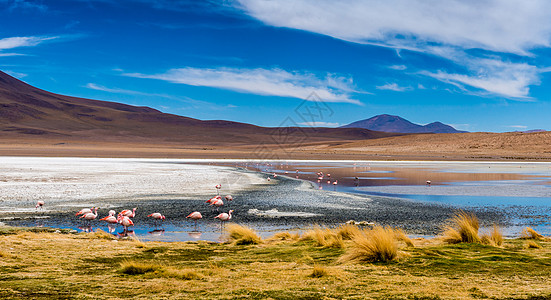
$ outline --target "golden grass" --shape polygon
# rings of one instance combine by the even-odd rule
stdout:
[[[337,232],[328,228],[323,228],[317,227],[304,233],[300,240],[311,240],[315,242],[317,246],[328,248],[344,248],[344,244],[343,240],[341,236],[337,234]]]
[[[536,242],[532,240],[528,240],[524,245],[524,248],[529,249],[538,249],[542,248],[542,246]]]
[[[352,238],[352,245],[348,248],[346,252],[339,260],[341,262],[384,262],[393,260],[397,257],[398,251],[396,236],[396,232],[393,228],[387,227],[376,226],[372,229],[366,229],[362,230]]]
[[[97,229],[95,232],[88,234],[88,237],[94,239],[104,239],[111,240],[116,238],[115,236],[111,234],[100,229]]]
[[[337,229],[337,235],[341,237],[344,240],[350,240],[354,237],[353,236],[361,232],[358,226],[351,224],[345,224],[340,226]]]
[[[315,265],[313,269],[311,274],[309,276],[313,278],[320,278],[328,275],[329,274],[328,270],[324,267],[319,265]]]
[[[475,243],[480,242],[480,238],[478,234],[479,227],[479,223],[478,218],[473,214],[462,211],[458,211],[448,222],[448,226],[447,224],[444,228],[443,237],[444,241],[451,244],[460,243]]]
[[[204,278],[204,276],[194,270],[188,269],[187,269],[165,268],[167,269],[162,269],[161,273],[163,277],[180,279],[181,280],[191,280],[200,279]]]
[[[395,236],[397,240],[405,243],[407,247],[414,247],[414,245],[412,241],[406,234],[402,229],[394,229]]]
[[[276,233],[271,237],[267,240],[274,241],[296,241],[300,239],[300,234],[296,233],[293,233],[293,234],[287,231],[285,232],[280,232]]]
[[[236,224],[229,224],[227,230],[229,234],[230,241],[237,245],[245,245],[258,244],[262,243],[262,239],[257,235],[255,231],[247,227]]]
[[[120,272],[124,274],[131,275],[138,275],[156,271],[160,269],[161,267],[160,265],[152,263],[137,262],[135,261],[128,260],[123,262],[120,265]]]
[[[501,230],[498,226],[494,224],[491,231],[487,233],[482,234],[481,239],[481,243],[493,246],[502,246],[504,241],[504,238]]]
[[[337,263],[344,250],[314,246],[314,242],[290,242],[265,244],[260,247],[245,247],[227,243],[191,242],[145,242],[146,248],[137,248],[131,239],[122,239],[115,243],[109,240],[84,238],[81,234],[57,234],[42,233],[34,235],[20,235],[0,236],[0,249],[9,253],[17,253],[17,258],[0,258],[0,299],[41,298],[118,299],[123,296],[113,296],[114,291],[126,286],[133,287],[125,290],[125,297],[135,299],[231,299],[319,299],[323,298],[348,299],[367,297],[378,299],[471,299],[476,296],[491,299],[548,299],[551,295],[551,286],[545,284],[551,259],[551,241],[536,241],[543,249],[525,249],[522,245],[533,240],[506,239],[507,248],[495,248],[477,244],[448,245],[434,239],[427,243],[415,238],[415,247],[402,248],[402,242],[396,242],[396,233],[391,234],[398,246],[400,260],[384,263]],[[138,263],[130,273],[146,273],[131,275],[121,272],[123,261]],[[318,278],[311,277],[315,266],[324,266],[328,274]],[[353,241],[344,241],[347,248],[353,245]]]
[[[526,239],[543,240],[544,238],[543,236],[530,227],[527,227],[522,230],[520,238],[522,239]]]

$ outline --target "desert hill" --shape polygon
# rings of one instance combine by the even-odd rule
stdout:
[[[166,113],[147,107],[139,107],[119,103],[86,99],[60,95],[45,91],[31,86],[0,71],[0,137],[27,139],[32,137],[62,141],[86,140],[93,141],[118,142],[125,141],[151,143],[163,142],[174,143],[184,143],[188,145],[246,145],[269,144],[287,145],[317,142],[358,140],[391,136],[391,134],[355,128],[270,128],[235,122],[219,120],[205,121]]]
[[[418,125],[398,116],[382,114],[363,120],[357,121],[341,127],[342,128],[362,128],[372,130],[385,132],[406,133],[459,133],[464,131],[459,131],[449,125],[444,124],[440,122],[435,122],[425,125]]]

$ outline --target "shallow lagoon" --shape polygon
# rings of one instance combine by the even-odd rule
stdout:
[[[0,171],[0,222],[16,226],[44,226],[72,228],[78,231],[87,231],[99,228],[108,231],[109,227],[97,221],[86,225],[73,215],[83,207],[100,206],[99,218],[107,214],[108,209],[118,210],[138,207],[133,233],[141,239],[169,241],[203,240],[220,241],[224,239],[224,232],[214,217],[220,212],[232,209],[236,211],[232,221],[252,227],[265,237],[282,230],[298,231],[316,224],[334,226],[350,219],[372,221],[382,224],[402,227],[414,235],[435,235],[442,221],[457,208],[475,210],[485,226],[495,222],[505,225],[505,234],[512,236],[517,235],[524,226],[531,226],[545,234],[551,234],[549,219],[551,214],[550,177],[551,163],[401,162],[304,161],[260,162],[240,160],[85,159],[81,158],[24,158],[2,157]],[[203,202],[217,193],[213,186],[222,183],[222,195],[231,193],[236,199],[217,211]],[[164,225],[157,226],[145,216],[158,210],[168,217]],[[197,227],[184,217],[195,209],[201,211],[204,217]],[[44,210],[36,212],[34,204],[40,199],[47,201]],[[316,172],[324,172],[324,179],[318,183]],[[119,227],[112,230],[113,234],[121,234],[123,230]],[[327,183],[327,173],[331,174],[330,184]],[[431,180],[432,184],[427,187],[426,180]]]

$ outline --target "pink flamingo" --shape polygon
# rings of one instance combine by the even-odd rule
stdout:
[[[108,215],[111,216],[115,216],[116,212],[115,210],[109,210]]]
[[[40,200],[38,200],[36,205],[35,208],[37,211],[38,209],[39,207],[42,210],[45,203],[44,201]]]
[[[211,202],[210,206],[215,206],[217,209],[218,211],[219,207],[220,207],[224,205],[224,204],[223,200],[219,199],[213,202]]]
[[[160,219],[160,221],[164,221],[165,220],[165,216],[164,216],[160,213],[153,213],[147,216],[148,217],[152,217],[154,219],[155,223],[155,226],[156,224]]]
[[[88,213],[91,213],[93,208],[86,208],[82,209],[74,215],[76,216],[80,215],[84,215]]]
[[[197,226],[197,221],[200,219],[202,219],[202,216],[200,212],[196,211],[193,212],[186,217],[186,218],[190,218],[194,220],[195,224],[195,229]]]
[[[219,191],[221,188],[221,184],[216,185],[215,188],[217,189],[217,193],[219,196]]]
[[[222,198],[222,197],[218,195],[214,197],[209,199],[210,200],[205,201],[205,203],[207,203],[211,204],[216,201],[219,200],[223,199]]]
[[[223,223],[228,221],[231,220],[232,216],[233,210],[231,210],[227,213],[222,213],[213,218],[218,219],[221,221],[221,228]]]
[[[230,195],[226,195],[225,198],[227,201],[233,201],[233,197]]]
[[[124,231],[126,232],[128,227],[134,225],[133,221],[127,216],[120,216],[119,219],[119,223],[124,227]]]
[[[113,215],[109,215],[105,217],[100,219],[100,221],[104,221],[110,224],[114,224],[118,223],[117,218]]]
[[[119,213],[119,216],[127,217],[131,218],[135,217],[135,211],[138,209],[134,207],[132,211],[128,210],[124,210]]]
[[[80,217],[82,219],[89,221],[89,222],[97,218],[97,212],[98,208],[96,206],[94,209],[94,213],[90,212],[85,214]]]

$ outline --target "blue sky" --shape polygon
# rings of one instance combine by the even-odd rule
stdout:
[[[251,0],[220,1],[86,0],[56,1],[0,0],[0,69],[37,87],[60,94],[153,107],[164,112],[202,119],[222,119],[275,127],[290,119],[303,126],[312,125],[297,117],[297,108],[313,91],[333,113],[316,120],[318,125],[335,127],[383,113],[398,115],[420,124],[440,121],[468,131],[509,131],[535,129],[551,129],[551,1],[475,0],[374,0],[370,1],[288,0],[271,1]]]

